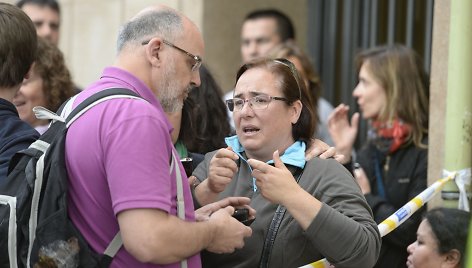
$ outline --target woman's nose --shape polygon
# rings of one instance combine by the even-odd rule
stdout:
[[[416,241],[412,243],[407,247],[407,252],[410,254],[412,254],[413,251],[416,243]]]
[[[241,109],[240,112],[243,115],[252,114],[253,112],[253,110],[251,104],[249,100],[245,100]]]
[[[361,88],[360,90],[360,84],[357,84],[353,91],[352,96],[358,98],[360,95]]]

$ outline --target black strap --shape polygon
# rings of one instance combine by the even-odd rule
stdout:
[[[270,266],[268,266],[272,248],[279,228],[286,211],[285,207],[281,205],[278,205],[268,231],[264,245],[261,258],[259,268],[266,268]],[[297,184],[304,170],[298,167],[294,174]]]
[[[108,89],[102,90],[94,94],[87,98],[83,101],[75,108],[71,111],[71,112],[67,117],[66,122],[67,122],[85,108],[95,102],[105,97],[116,95],[127,95],[141,98],[138,94],[133,91],[129,89],[123,88],[110,88]],[[61,111],[62,109],[64,107],[61,107]]]
[[[94,268],[106,268],[110,267],[112,260],[113,262],[113,257],[111,257],[107,255],[102,255],[100,258],[98,263],[96,267]]]
[[[382,171],[380,163],[380,152],[377,152],[374,157],[374,164],[376,181],[377,187],[378,195],[385,199],[387,199],[385,188],[382,175]]]

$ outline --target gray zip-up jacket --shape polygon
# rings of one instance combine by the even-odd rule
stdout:
[[[298,223],[287,211],[280,225],[269,261],[269,267],[299,267],[326,257],[333,264],[338,268],[347,267],[372,267],[376,262],[381,246],[381,240],[376,223],[374,222],[371,210],[353,177],[345,168],[333,159],[326,160],[315,158],[306,163],[304,170],[299,181],[301,187],[322,202],[323,206],[307,230],[303,231]],[[203,267],[258,267],[266,235],[278,204],[272,204],[263,198],[261,194],[253,191],[252,177],[248,166],[244,161],[240,161],[239,168],[232,181],[219,196],[219,200],[229,196],[245,196],[251,198],[251,205],[257,212],[256,219],[251,226],[253,233],[251,237],[245,239],[245,247],[230,254],[215,254],[207,252],[202,253]],[[193,174],[201,181],[207,178],[210,161],[215,152],[206,154],[204,162],[199,165]],[[293,167],[288,166],[293,175]]]

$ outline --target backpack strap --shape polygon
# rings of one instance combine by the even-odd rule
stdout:
[[[116,255],[123,244],[121,234],[122,233],[118,232],[107,247],[104,252],[102,257],[101,257],[97,266],[97,268],[107,268],[110,266],[113,259]]]
[[[180,168],[178,164],[177,156],[175,154],[174,150],[172,150],[172,161],[169,172],[172,173],[172,169],[175,169],[176,180],[177,192],[177,213],[179,218],[183,220],[185,220],[185,205],[183,193],[183,189],[182,176]],[[181,264],[181,268],[187,268],[188,266],[187,261],[188,260],[184,259],[179,263]]]
[[[61,105],[56,114],[55,113],[42,106],[37,106],[33,108],[36,118],[45,120],[49,120],[65,122],[69,122],[75,120],[79,117],[84,113],[96,105],[102,102],[110,99],[119,98],[123,98],[144,99],[134,92],[128,89],[122,88],[109,88],[98,92],[89,97],[83,101],[74,109],[72,109],[74,102],[78,95],[74,95]],[[69,127],[71,123],[66,125]]]
[[[183,188],[182,177],[181,172],[179,167],[177,158],[175,155],[174,151],[172,151],[172,161],[170,173],[174,168],[175,170],[176,177],[177,193],[177,203],[178,217],[183,220],[185,220],[185,204],[183,194]]]
[[[72,96],[69,100],[62,104],[60,108],[59,108],[57,113],[61,115],[62,118],[65,118],[72,112],[73,108],[72,108],[76,98],[78,97],[78,94]],[[65,122],[65,119],[64,120],[63,122]]]
[[[86,112],[95,106],[105,101],[112,99],[123,98],[138,99],[145,100],[134,92],[128,89],[122,88],[110,88],[98,92],[89,97],[83,101],[67,115],[65,122],[67,128],[77,119]],[[66,108],[68,105],[66,103]]]

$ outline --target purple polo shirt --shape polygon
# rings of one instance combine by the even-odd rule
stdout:
[[[70,181],[69,188],[69,214],[71,219],[95,251],[102,253],[119,229],[116,215],[126,209],[148,208],[159,209],[176,216],[176,183],[175,172],[169,173],[171,152],[174,148],[171,139],[172,126],[167,119],[161,106],[151,90],[141,81],[130,73],[115,67],[109,67],[104,70],[101,78],[81,93],[75,101],[74,106],[94,93],[107,88],[119,87],[131,89],[148,101],[127,99],[114,99],[99,104],[87,112],[69,127],[66,142],[66,163]],[[122,247],[112,262],[112,267],[180,267],[180,263],[168,265],[141,264]],[[192,222],[195,218],[192,199],[186,176],[183,176],[186,219]],[[188,259],[189,268],[201,267],[200,257],[198,253]],[[186,173],[179,162],[181,173]]]

